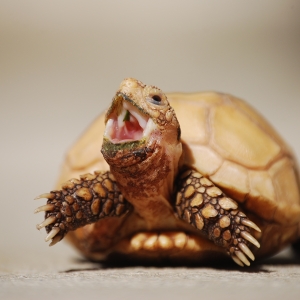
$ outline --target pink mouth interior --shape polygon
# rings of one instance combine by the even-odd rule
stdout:
[[[140,125],[138,121],[134,116],[130,114],[130,118],[129,121],[124,121],[122,122],[122,126],[119,126],[118,121],[117,119],[114,119],[110,135],[112,141],[114,142],[118,142],[132,140],[139,140],[142,138],[143,134],[143,129]]]

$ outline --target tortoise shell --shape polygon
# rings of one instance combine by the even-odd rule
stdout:
[[[231,197],[237,201],[250,218],[262,229],[262,233],[255,232],[255,236],[260,242],[261,248],[256,250],[255,257],[263,257],[276,252],[299,237],[300,204],[299,179],[296,160],[290,148],[268,122],[256,111],[243,101],[230,95],[211,92],[204,93],[176,93],[166,94],[171,105],[175,111],[181,128],[184,157],[184,164],[194,168],[207,177]],[[58,185],[67,180],[95,170],[109,170],[109,166],[100,153],[105,125],[104,120],[104,114],[101,114],[90,126],[69,151],[63,165]],[[68,234],[69,239],[86,257],[95,258],[87,247],[83,247],[81,242],[84,238],[86,244],[90,232],[101,231],[95,224],[91,224]],[[219,251],[208,241],[203,243],[201,251]],[[109,223],[113,226],[113,220]]]

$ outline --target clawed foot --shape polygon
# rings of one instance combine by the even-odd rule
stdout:
[[[35,227],[39,230],[45,227],[48,234],[45,239],[46,242],[52,240],[49,246],[53,246],[61,240],[62,240],[65,234],[65,228],[64,224],[60,222],[62,215],[60,211],[61,207],[61,191],[51,191],[53,192],[43,194],[35,198],[35,200],[44,198],[48,199],[47,204],[39,207],[33,213],[45,212],[45,220],[41,223]]]
[[[39,230],[45,227],[48,234],[45,240],[47,242],[51,240],[50,246],[54,245],[58,242],[65,236],[67,232],[97,221],[102,218],[115,216],[118,217],[127,214],[131,206],[123,197],[119,190],[113,177],[109,172],[96,172],[93,174],[87,174],[80,176],[80,180],[76,179],[71,179],[62,185],[62,189],[53,191],[40,195],[35,199],[47,198],[48,200],[46,205],[41,206],[35,210],[35,213],[45,211],[45,220],[41,223],[37,225],[37,229]]]
[[[236,211],[231,211],[230,215],[232,216],[231,226],[232,232],[231,230],[231,235],[230,244],[226,240],[226,230],[223,234],[223,238],[224,238],[223,242],[225,245],[227,244],[228,253],[232,258],[238,265],[243,267],[245,265],[250,267],[250,262],[248,259],[249,257],[252,261],[256,260],[252,252],[249,248],[250,244],[252,244],[258,248],[260,248],[260,244],[250,233],[250,228],[251,228],[258,232],[262,232],[257,225],[248,219],[244,213]]]
[[[260,244],[250,233],[250,229],[260,232],[259,227],[247,218],[245,214],[239,210],[238,203],[224,194],[221,189],[214,185],[210,180],[194,170],[187,170],[180,175],[177,182],[177,191],[175,207],[176,207],[177,216],[193,226],[217,245],[226,249],[228,253],[239,266],[250,265],[249,259],[254,261],[254,256],[249,248],[251,243],[259,248]]]

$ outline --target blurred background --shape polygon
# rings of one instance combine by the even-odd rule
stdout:
[[[0,191],[0,268],[14,268],[18,270],[32,268],[77,256],[64,242],[50,249],[44,241],[45,231],[38,232],[34,226],[43,219],[42,214],[33,216],[33,210],[43,202],[32,201],[34,197],[53,188],[65,153],[80,134],[98,114],[106,108],[123,78],[134,77],[146,83],[158,86],[167,92],[180,91],[187,92],[213,90],[230,93],[246,100],[263,114],[285,138],[300,159],[299,123],[300,103],[300,0],[262,0],[243,1],[233,0],[221,1],[187,0],[183,1],[171,0],[116,1],[110,0],[54,0],[50,1],[30,0],[0,0],[0,136],[1,140],[0,161],[1,170]]]

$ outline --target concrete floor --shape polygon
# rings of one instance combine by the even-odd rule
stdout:
[[[151,267],[133,266],[127,267],[105,266],[82,260],[71,251],[63,251],[59,256],[55,255],[44,260],[42,256],[28,259],[22,264],[9,261],[5,262],[1,261],[0,278],[0,299],[85,299],[89,300],[96,299],[146,299],[197,299],[201,298],[210,299],[269,299],[278,300],[299,299],[300,291],[300,258],[295,257],[289,248],[275,257],[247,268],[240,268],[233,265],[222,265],[211,267],[194,267],[196,268],[161,266]]]

